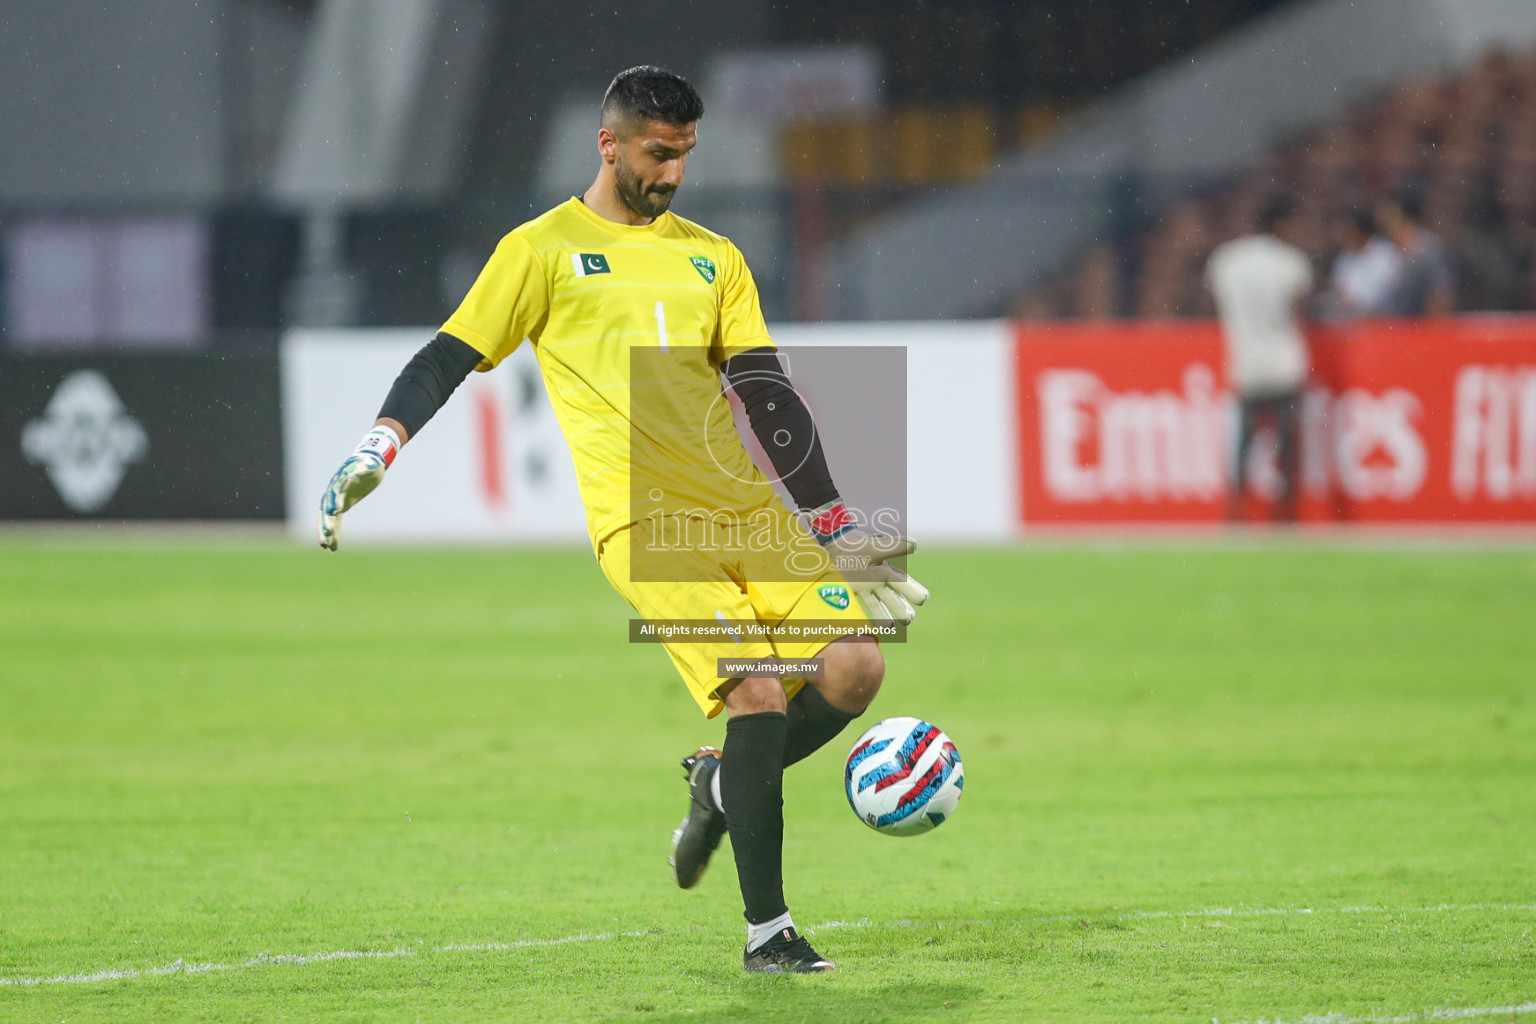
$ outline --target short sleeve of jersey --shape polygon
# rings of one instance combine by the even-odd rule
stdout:
[[[526,337],[536,340],[547,319],[549,303],[548,284],[543,263],[527,239],[515,232],[504,236],[457,310],[440,330],[465,342],[486,357],[481,369],[494,367],[514,351]]]
[[[717,333],[712,346],[711,356],[716,365],[733,356],[753,349],[774,347],[761,311],[758,290],[744,258],[734,244],[726,240],[722,252],[720,311]]]

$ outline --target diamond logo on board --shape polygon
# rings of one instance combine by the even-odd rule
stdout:
[[[83,370],[70,374],[59,386],[40,417],[25,424],[21,436],[21,450],[28,461],[43,465],[65,504],[74,512],[91,513],[104,508],[116,493],[129,466],[148,454],[147,436],[141,425],[129,414],[105,376],[96,370]]]

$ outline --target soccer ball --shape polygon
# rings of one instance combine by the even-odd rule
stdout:
[[[938,826],[954,812],[963,791],[964,774],[960,754],[945,733],[929,723],[909,716],[883,720],[861,735],[848,756],[845,769],[845,791],[853,812],[868,826],[886,835],[907,836],[924,833]]]

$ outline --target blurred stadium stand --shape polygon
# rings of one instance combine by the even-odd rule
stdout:
[[[1050,285],[1027,290],[1010,311],[1022,319],[1152,318],[1211,315],[1214,311],[1201,277],[1214,246],[1252,228],[1255,212],[1266,196],[1278,191],[1295,196],[1299,210],[1298,242],[1317,262],[1320,281],[1339,250],[1334,228],[1353,208],[1368,209],[1403,189],[1423,194],[1426,225],[1448,243],[1459,265],[1456,309],[1471,311],[1536,310],[1536,47],[1515,53],[1496,48],[1470,68],[1457,73],[1408,79],[1336,120],[1269,152],[1256,166],[1232,182],[1178,202],[1152,226],[1094,246],[1068,275]]]
[[[590,176],[592,101],[616,68],[647,61],[665,63],[709,85],[732,55],[861,52],[873,61],[876,96],[862,110],[791,110],[769,121],[710,120],[695,179],[678,208],[736,236],[752,257],[773,319],[826,313],[820,290],[826,244],[882,212],[988,170],[1006,147],[1047,136],[1070,111],[1284,0],[1198,0],[1180,5],[1056,0],[886,0],[827,5],[807,0],[741,0],[724,8],[691,0],[655,0],[639,12],[595,4],[511,5],[484,0],[156,0],[128,5],[60,0],[0,9],[0,249],[0,327],[9,348],[28,350],[270,345],[286,323],[417,324],[440,320],[498,235],[573,186],[549,168],[561,135],[575,133],[581,176]]]
[[[1516,0],[1307,0],[1280,8],[1127,85],[1096,108],[1082,113],[1046,144],[1005,156],[993,173],[919,204],[910,203],[836,241],[829,251],[828,313],[838,319],[1001,316],[1030,285],[1052,281],[1093,246],[1123,240],[1183,197],[1242,174],[1279,143],[1340,118],[1353,106],[1401,81],[1468,66],[1494,46],[1521,47],[1536,39],[1536,5]]]
[[[701,82],[711,111],[677,209],[733,236],[752,260],[770,320],[992,317],[1016,308],[1058,315],[1188,311],[1185,283],[1159,283],[1145,302],[1144,252],[1188,261],[1221,227],[1211,205],[1253,174],[1346,158],[1305,154],[1306,141],[1347,133],[1348,111],[1385,89],[1471,63],[1491,42],[1536,38],[1536,5],[1520,0],[986,0],[738,1],[727,8],[694,0],[654,0],[642,9],[593,4],[513,5],[484,0],[156,0],[128,5],[62,0],[0,8],[0,323],[8,349],[270,346],[288,324],[417,325],[441,320],[501,233],[590,181],[594,99],[616,68],[647,61],[670,65]],[[1487,255],[1529,243],[1481,230],[1488,217],[1505,226],[1517,213],[1472,194],[1452,216]],[[1466,105],[1437,83],[1402,122],[1456,116]],[[1445,161],[1492,160],[1514,145],[1477,145],[1459,128],[1462,149]],[[1468,304],[1529,304],[1508,289]],[[1488,123],[1520,112],[1506,103],[1491,103]],[[1420,141],[1447,133],[1426,125]]]

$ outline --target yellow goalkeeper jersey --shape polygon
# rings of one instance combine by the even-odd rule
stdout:
[[[490,370],[526,340],[532,343],[555,411],[572,453],[594,546],[625,525],[657,516],[750,514],[775,502],[771,487],[752,462],[736,432],[718,372],[723,360],[753,348],[772,347],[753,280],[740,251],[727,239],[669,212],[645,226],[628,226],[604,219],[575,197],[505,235],[458,309],[440,329],[482,353],[481,370]]]

